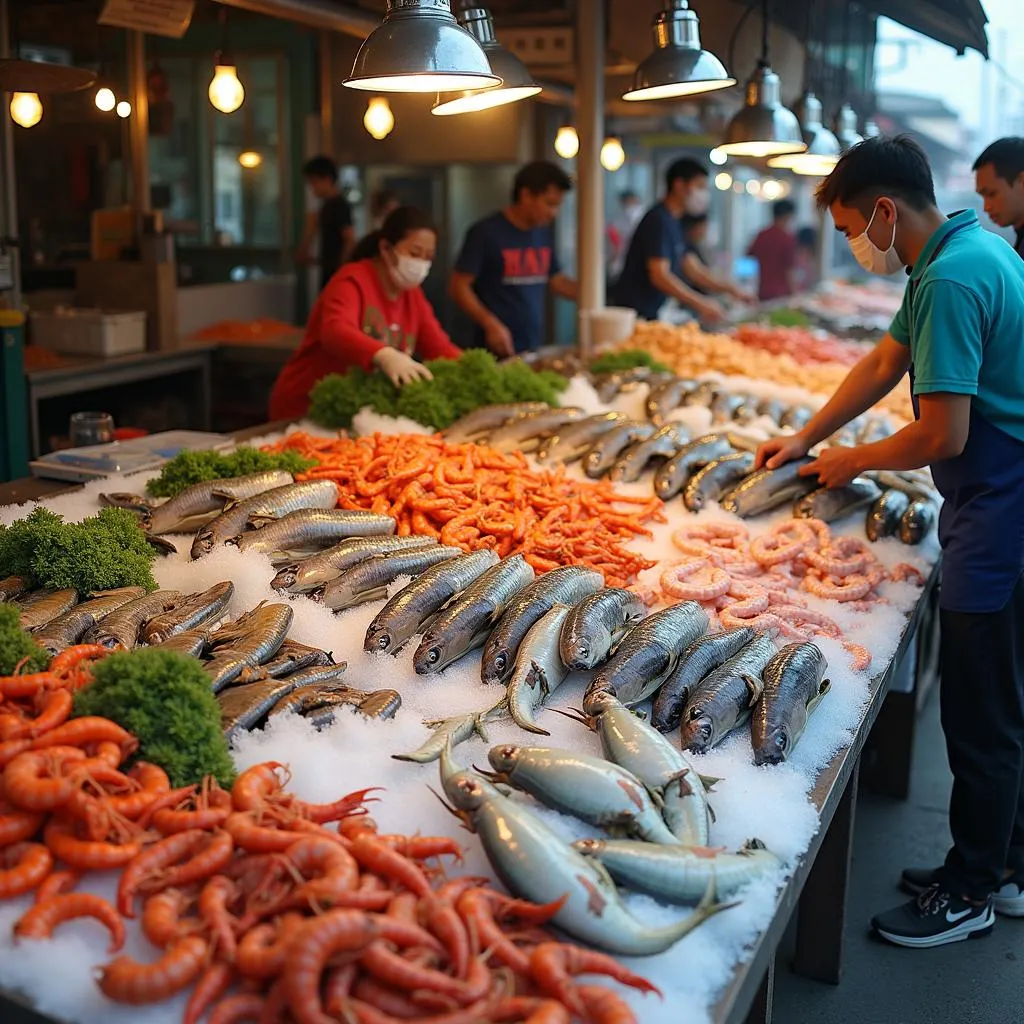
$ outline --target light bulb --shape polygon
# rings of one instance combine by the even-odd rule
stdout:
[[[376,140],[381,140],[387,137],[393,129],[395,124],[395,119],[387,99],[383,97],[374,97],[369,100],[367,108],[363,118],[363,124],[369,134]]]
[[[567,160],[575,158],[579,150],[579,139],[575,128],[567,125],[559,128],[554,145],[557,155]]]
[[[722,191],[726,191],[733,185],[733,177],[727,172],[719,172],[715,178],[715,185],[718,190]]]
[[[716,147],[709,152],[709,160],[713,165],[720,166],[724,165],[728,159],[728,155],[718,148]]]
[[[783,196],[784,188],[783,183],[776,179],[767,179],[762,183],[761,195],[764,200],[771,202],[779,199]]]
[[[117,103],[115,108],[117,116],[123,119],[129,117],[132,111],[132,107],[130,102],[126,100],[122,100]]]
[[[254,169],[260,166],[262,162],[262,155],[255,151],[244,151],[238,155],[238,161],[241,166],[246,169]]]
[[[109,87],[102,87],[96,91],[95,100],[95,105],[100,111],[107,112],[114,110],[116,102],[115,94]]]
[[[751,179],[747,181],[745,186],[747,194],[753,196],[757,196],[761,194],[761,183],[759,179]]]
[[[609,171],[616,171],[622,167],[626,159],[626,155],[619,139],[614,137],[609,137],[604,143],[601,150],[600,159],[602,166]]]
[[[21,127],[29,128],[39,123],[43,114],[43,108],[38,94],[31,92],[13,92],[10,104],[10,114],[13,121]]]
[[[215,68],[215,72],[208,89],[208,94],[210,101],[214,108],[224,113],[231,113],[237,110],[243,103],[245,94],[244,88],[238,78],[235,66],[217,64]]]

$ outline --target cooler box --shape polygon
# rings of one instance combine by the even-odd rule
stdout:
[[[109,311],[79,308],[59,308],[52,312],[31,313],[30,321],[32,342],[56,352],[93,357],[110,357],[143,352],[146,346],[146,313],[142,311]]]

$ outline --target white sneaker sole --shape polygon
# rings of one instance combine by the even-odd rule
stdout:
[[[994,909],[990,908],[982,918],[969,919],[946,931],[932,936],[916,937],[901,935],[876,928],[878,934],[891,943],[908,948],[932,948],[965,940],[974,937],[981,937],[991,932],[995,919]]]
[[[1007,897],[1003,898],[996,896],[993,897],[993,905],[996,913],[1007,917],[1020,918],[1024,918],[1024,895],[1016,897]]]

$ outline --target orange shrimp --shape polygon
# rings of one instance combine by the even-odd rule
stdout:
[[[30,697],[34,697],[43,690],[56,688],[61,684],[51,672],[47,671],[38,673],[0,677],[0,698],[7,699],[16,699]]]
[[[547,942],[536,946],[530,956],[530,970],[533,980],[543,993],[562,1002],[581,1017],[586,1017],[586,1011],[571,978],[581,974],[602,974],[645,993],[650,992],[662,995],[655,985],[630,971],[618,961],[607,955],[565,943]]]
[[[277,977],[283,970],[290,946],[297,929],[304,921],[299,914],[284,914],[274,922],[262,923],[248,930],[239,941],[236,959],[237,970],[245,977],[256,979],[268,979]]]
[[[352,996],[387,1015],[401,1019],[420,1018],[423,1012],[421,1008],[407,996],[382,984],[372,977],[365,975],[357,979],[352,988]]]
[[[571,1020],[570,1012],[562,1003],[555,1000],[535,997],[517,996],[503,999],[489,1008],[487,1020],[493,1024],[505,1024],[505,1022],[524,1022],[524,1024],[570,1024]]]
[[[138,745],[137,739],[119,725],[107,719],[96,716],[86,716],[71,720],[43,735],[36,737],[32,742],[30,750],[63,745],[81,748],[94,744],[106,742],[117,743],[122,752],[135,750]]]
[[[134,904],[137,891],[156,880],[162,870],[193,853],[205,837],[205,833],[195,830],[168,837],[148,847],[137,855],[126,867],[119,880],[117,894],[117,907],[121,914],[129,919],[135,916]]]
[[[450,900],[432,896],[422,901],[426,926],[440,940],[447,950],[450,961],[452,974],[457,978],[465,979],[470,961],[470,941],[466,926]]]
[[[4,769],[10,762],[20,754],[28,750],[31,742],[28,738],[0,742],[0,769]]]
[[[0,849],[32,838],[39,830],[43,823],[45,818],[44,814],[17,809],[12,809],[6,806],[0,806]]]
[[[352,854],[363,868],[385,876],[403,885],[411,891],[422,897],[429,895],[431,891],[430,883],[418,866],[371,835],[364,834],[356,837],[352,842]]]
[[[223,870],[231,860],[234,850],[233,838],[225,831],[219,830],[212,833],[204,834],[205,844],[190,859],[169,869],[162,884],[181,887],[207,879]]]
[[[58,808],[69,800],[75,788],[75,780],[64,770],[69,763],[86,760],[84,752],[74,747],[60,746],[46,751],[27,750],[14,758],[4,769],[2,779],[3,791],[8,801],[20,808],[31,811],[49,811]]]
[[[47,847],[37,843],[21,842],[9,846],[0,851],[0,900],[6,900],[31,891],[41,884],[52,869],[53,863],[53,856]]]
[[[49,672],[53,675],[59,677],[68,675],[84,661],[90,661],[102,659],[111,653],[109,649],[100,645],[84,644],[70,647],[56,655],[50,663]]]
[[[487,889],[474,888],[462,893],[457,900],[457,909],[466,926],[472,952],[475,956],[488,949],[494,959],[513,970],[518,975],[529,975],[529,956],[507,937],[495,920]]]
[[[449,837],[433,836],[410,836],[385,834],[375,837],[381,842],[402,855],[413,860],[423,860],[446,855],[451,855],[461,862],[463,858],[463,851],[457,842]]]
[[[57,870],[51,872],[36,889],[35,900],[37,904],[52,897],[70,893],[79,882],[81,876],[79,872],[70,870]]]
[[[171,808],[176,808],[195,795],[197,788],[194,784],[187,787],[171,790],[161,794],[152,802],[140,816],[138,820],[140,827],[148,828],[159,811]],[[186,829],[175,829],[172,831],[183,831]],[[189,827],[203,827],[201,825]]]
[[[141,851],[141,842],[131,841],[119,844],[107,842],[81,839],[76,835],[74,823],[70,820],[53,817],[45,825],[43,835],[46,845],[55,856],[73,868],[83,871],[104,871],[124,867]]]
[[[287,783],[287,768],[278,762],[265,762],[253,766],[239,774],[231,788],[231,798],[234,811],[251,811],[259,809],[267,799],[281,793]],[[283,781],[277,774],[278,768],[286,773],[286,777]]]
[[[35,696],[34,703],[37,710],[37,717],[21,718],[14,715],[0,715],[0,740],[31,739],[62,724],[70,717],[73,705],[73,698],[69,691],[61,689],[39,691]]]
[[[298,839],[303,838],[301,833],[282,828],[274,828],[258,824],[258,811],[246,811],[230,813],[224,824],[224,829],[232,838],[238,847],[252,853],[282,853]]]
[[[157,765],[140,761],[133,766],[129,774],[130,778],[139,784],[140,788],[137,792],[124,796],[108,797],[108,803],[113,811],[129,819],[137,819],[160,794],[170,791],[170,783],[166,772]]]
[[[729,573],[708,563],[702,559],[692,559],[670,567],[662,572],[659,582],[663,591],[677,601],[706,601],[713,600],[727,593],[732,582]]]
[[[182,1024],[198,1024],[208,1009],[222,1000],[235,978],[234,968],[229,964],[215,960],[203,971],[190,995],[182,1017]],[[257,997],[261,1005],[263,998]],[[211,1020],[216,1012],[211,1015]]]
[[[49,939],[55,927],[67,921],[87,917],[96,919],[106,927],[111,935],[111,943],[108,952],[114,953],[123,947],[125,939],[125,926],[120,916],[112,905],[98,896],[88,893],[70,893],[51,897],[36,902],[14,925],[14,934],[20,939]]]
[[[344,1015],[349,1006],[349,998],[351,990],[359,972],[359,963],[345,963],[330,970],[323,988],[323,1001],[327,1012],[332,1018],[344,1019]],[[279,979],[272,988],[284,992],[283,979]],[[264,1020],[259,1024],[268,1024]]]
[[[177,810],[170,808],[161,808],[152,813],[151,820],[153,827],[164,835],[168,835],[194,829],[210,830],[222,827],[226,822],[231,810],[227,806],[193,810]]]
[[[213,1009],[208,1019],[208,1024],[238,1024],[243,1021],[260,1022],[266,1001],[263,996],[255,993],[239,993],[221,1000]],[[185,1024],[189,1023],[186,1017]]]
[[[378,830],[378,825],[368,813],[343,818],[337,825],[338,834],[348,839],[354,839],[357,835],[365,833],[376,834]]]
[[[437,970],[412,963],[379,942],[373,942],[363,953],[360,961],[363,967],[379,981],[393,988],[400,988],[412,991],[424,990],[449,996],[458,1001],[466,1003],[479,999],[486,992],[490,980],[488,971],[483,993],[477,990],[479,986],[469,987],[469,982],[454,978]]]
[[[586,1011],[586,1020],[592,1024],[638,1024],[638,1020],[632,1010],[618,994],[602,986],[578,986],[577,991]]]
[[[180,890],[166,889],[161,892],[149,896],[144,903],[141,921],[141,929],[146,938],[155,946],[162,949],[181,937],[199,923],[193,922],[191,926],[182,921],[182,917],[189,901]]]
[[[236,920],[228,908],[239,896],[240,892],[234,881],[222,875],[215,875],[204,884],[199,897],[198,905],[199,913],[209,929],[218,955],[226,962],[233,963],[236,957],[237,945],[234,931]]]
[[[164,1001],[192,984],[203,971],[209,951],[207,942],[197,936],[188,936],[173,943],[155,963],[141,964],[128,957],[119,957],[100,969],[98,984],[102,992],[113,1001],[133,1005],[142,1005]]]

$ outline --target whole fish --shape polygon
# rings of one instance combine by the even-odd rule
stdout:
[[[207,629],[195,628],[177,633],[153,646],[157,646],[162,650],[172,651],[198,658],[202,656],[209,647],[212,633]]]
[[[683,747],[694,753],[704,753],[723,739],[730,731],[745,723],[763,690],[762,672],[776,652],[773,636],[766,632],[760,634],[737,654],[709,674],[690,695],[683,713],[681,732],[681,742]]]
[[[910,504],[900,520],[899,531],[899,538],[904,544],[911,545],[919,544],[935,526],[938,516],[937,508],[932,502],[925,500],[914,500]]]
[[[684,651],[677,664],[656,695],[652,708],[651,725],[660,732],[670,732],[678,727],[690,695],[696,690],[702,680],[736,654],[756,637],[756,630],[751,627],[739,627],[721,633],[706,635],[697,639]]]
[[[606,690],[612,692],[625,706],[634,706],[651,696],[671,672],[684,650],[707,631],[709,622],[707,614],[698,602],[688,601],[671,606],[644,619],[627,634],[612,657],[593,678],[587,691]]]
[[[660,373],[655,373],[650,367],[639,366],[624,370],[616,371],[599,375],[593,380],[593,385],[601,402],[606,404],[612,402],[621,392],[632,390],[642,384],[646,383],[653,388],[672,379],[674,375],[667,375]]]
[[[303,508],[334,508],[337,502],[338,488],[331,480],[319,480],[287,485],[269,490],[239,502],[229,507],[198,532],[192,546],[191,557],[195,559],[244,532],[252,517],[281,517]]]
[[[143,587],[126,587],[104,592],[98,592],[90,599],[74,606],[36,631],[34,637],[37,642],[52,654],[56,654],[78,642],[85,632],[93,627],[106,616],[128,603],[146,595]]]
[[[468,554],[463,554],[427,569],[390,599],[369,625],[364,640],[364,651],[396,654],[415,635],[423,632],[446,604],[499,562],[497,554],[490,548]]]
[[[572,844],[584,856],[598,861],[618,884],[634,891],[644,893],[666,903],[682,905],[697,904],[713,882],[715,898],[720,901],[733,897],[750,882],[778,871],[782,862],[757,839],[748,841],[739,852],[732,853],[690,848],[679,845],[659,845],[631,840],[583,839]]]
[[[590,479],[596,479],[605,475],[629,446],[651,437],[658,430],[653,424],[634,420],[627,420],[605,433],[583,458],[583,470]]]
[[[720,504],[723,509],[744,518],[762,514],[798,498],[821,486],[816,476],[800,476],[799,471],[803,466],[811,464],[815,459],[808,457],[793,460],[776,469],[761,468],[750,474],[721,498]]]
[[[390,719],[394,717],[401,705],[401,696],[396,690],[382,689],[368,692],[351,689],[347,689],[325,695],[320,706],[302,712],[302,716],[319,730],[333,724],[340,708],[346,707],[353,713],[358,713],[368,718]]]
[[[665,824],[643,783],[626,770],[604,759],[568,750],[503,744],[489,749],[488,760],[495,773],[492,780],[527,792],[546,806],[600,828],[612,835],[641,838],[649,842],[674,844],[676,840]]]
[[[718,393],[718,385],[710,381],[704,381],[688,392],[684,397],[683,404],[688,407],[702,407],[710,409]]]
[[[868,510],[865,527],[867,539],[872,542],[896,535],[899,529],[901,520],[910,505],[910,498],[903,490],[890,489],[884,491]]]
[[[78,601],[78,593],[73,589],[45,589],[32,592],[16,603],[19,612],[21,628],[33,632],[68,612]]]
[[[784,429],[790,429],[796,432],[801,430],[810,420],[814,414],[814,410],[807,406],[798,404],[789,407],[779,419],[779,426]]]
[[[435,565],[455,559],[463,554],[462,549],[450,546],[434,545],[430,547],[408,550],[399,550],[386,554],[374,555],[358,563],[324,586],[323,590],[314,592],[315,598],[334,611],[340,611],[368,602],[386,598],[388,586],[403,576],[416,576]]]
[[[757,417],[760,401],[757,397],[748,394],[744,396],[743,403],[733,412],[733,421],[738,424],[743,425],[748,424]]]
[[[291,484],[293,479],[290,473],[282,470],[268,470],[233,478],[204,481],[186,488],[167,501],[153,508],[149,516],[148,527],[151,533],[158,534],[188,531],[187,523],[195,517],[220,512],[228,501],[242,501],[262,493]]]
[[[781,400],[769,397],[764,399],[758,404],[757,411],[758,417],[765,416],[779,425],[787,410],[787,406]]]
[[[215,694],[226,687],[239,676],[246,667],[258,665],[268,660],[277,652],[284,640],[293,617],[293,609],[289,605],[261,603],[259,606],[218,630],[210,639],[214,657],[202,666],[211,679],[211,685]]]
[[[814,643],[802,642],[786,645],[771,659],[762,671],[763,693],[752,713],[750,724],[755,765],[779,764],[788,758],[804,730],[808,717],[830,688],[830,681],[824,678],[827,662],[824,655]]]
[[[686,395],[697,386],[696,381],[686,378],[676,378],[652,388],[646,400],[645,405],[646,414],[651,422],[660,427],[664,424],[668,415],[681,406]]]
[[[709,502],[720,500],[728,491],[749,474],[753,467],[755,456],[753,452],[741,451],[722,456],[709,462],[701,469],[692,475],[683,490],[683,503],[690,512],[698,512]]]
[[[545,411],[550,407],[544,402],[521,402],[508,404],[483,406],[461,417],[442,432],[443,436],[452,443],[461,443],[473,440],[485,435],[508,422],[523,415]]]
[[[692,475],[698,470],[712,461],[732,452],[734,448],[726,435],[721,433],[703,435],[683,446],[666,462],[657,471],[654,478],[654,490],[656,495],[665,502],[681,492]]]
[[[328,706],[332,696],[352,689],[340,681],[327,681],[318,683],[306,684],[298,687],[278,701],[269,712],[268,720],[294,714],[300,714]],[[232,693],[229,689],[223,696]]]
[[[230,581],[223,581],[202,592],[187,596],[171,611],[155,616],[143,625],[141,636],[145,643],[152,645],[161,644],[178,633],[192,630],[203,624],[215,622],[226,609],[234,593],[234,584]]]
[[[489,742],[485,727],[488,722],[504,718],[507,713],[507,699],[503,696],[500,700],[488,707],[443,719],[427,720],[423,724],[431,730],[430,734],[420,747],[408,753],[390,755],[393,759],[418,763],[428,763],[439,759],[446,748],[452,748],[476,735],[485,741]]]
[[[604,578],[602,572],[578,566],[568,566],[551,570],[529,585],[511,602],[497,622],[484,647],[481,665],[481,677],[483,683],[505,683],[510,678],[518,649],[531,627],[556,604],[572,606],[604,588]]]
[[[14,575],[0,579],[0,603],[15,601],[19,598],[28,593],[31,588],[31,581],[27,578]]]
[[[726,392],[719,392],[711,403],[710,409],[713,423],[727,423],[733,420],[737,411],[741,409],[747,400],[745,395]]]
[[[626,420],[624,414],[616,412],[608,412],[591,416],[579,421],[570,423],[559,429],[557,433],[542,442],[537,453],[538,460],[542,462],[566,464],[573,462],[583,457],[600,437]]]
[[[133,649],[137,643],[143,626],[156,616],[176,607],[181,601],[181,592],[170,590],[160,590],[129,602],[103,618],[101,622],[86,631],[82,639],[83,643],[97,644],[109,648],[121,647],[127,650]]]
[[[349,537],[390,535],[396,531],[397,521],[390,516],[361,511],[316,508],[295,511],[254,531],[242,534],[235,542],[242,553],[263,553],[273,558],[288,550],[325,548]]]
[[[797,518],[813,518],[829,523],[861,511],[874,504],[879,496],[879,488],[872,480],[862,477],[857,477],[845,486],[832,488],[821,487],[796,499],[793,508],[793,515]]]
[[[535,711],[561,683],[568,674],[559,654],[559,637],[570,610],[566,605],[556,604],[531,627],[519,647],[507,689],[509,714],[520,727],[530,732],[547,735],[547,731],[538,726],[534,719]]]
[[[562,407],[560,408],[546,408],[542,411],[526,414],[498,428],[487,439],[488,446],[507,453],[520,451],[527,452],[535,450],[543,439],[572,422],[584,419],[587,415],[582,409],[574,407]]]
[[[638,442],[628,448],[613,465],[609,473],[609,479],[619,482],[627,483],[636,482],[647,468],[652,459],[668,459],[677,453],[690,439],[689,429],[681,423],[670,423],[658,429],[650,438]]]
[[[569,671],[591,670],[606,659],[618,645],[631,628],[646,616],[646,606],[637,594],[621,588],[606,588],[584,599],[569,610],[559,638],[559,652],[563,663]]]
[[[929,472],[925,470],[903,472],[879,470],[866,474],[876,481],[883,488],[893,488],[905,491],[912,499],[919,498],[925,498],[938,502],[940,498]]]
[[[111,492],[109,493],[100,493],[98,497],[101,504],[107,507],[122,508],[135,513],[142,519],[148,517],[157,504],[143,495],[129,492]]]
[[[503,560],[488,570],[440,613],[423,636],[414,658],[415,673],[422,675],[438,673],[468,652],[482,645],[501,616],[516,596],[532,582],[535,576],[534,571],[521,555],[515,555]]]
[[[264,678],[282,678],[309,667],[331,665],[335,664],[333,656],[319,648],[305,645],[286,638],[271,659],[257,666],[246,666],[238,676],[238,682],[245,683]]]
[[[305,559],[280,569],[270,584],[273,589],[286,591],[293,594],[308,593],[337,578],[350,568],[374,555],[436,546],[437,542],[433,537],[415,536],[402,537],[392,536],[374,536],[370,537],[351,537]]]

